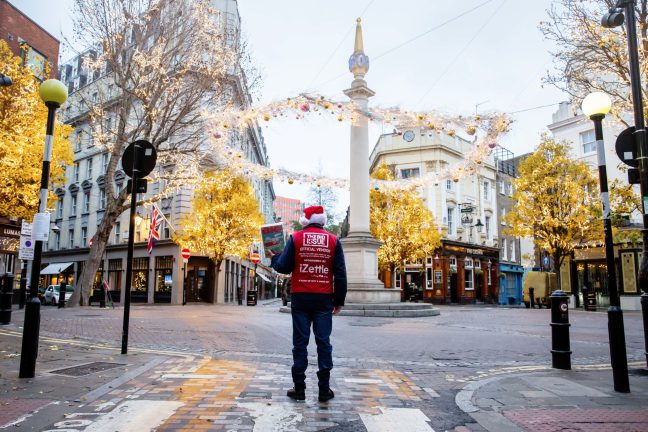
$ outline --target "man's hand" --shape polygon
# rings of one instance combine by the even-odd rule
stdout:
[[[342,309],[342,306],[341,306],[337,305],[339,306],[334,306],[333,311],[333,315],[337,315]]]

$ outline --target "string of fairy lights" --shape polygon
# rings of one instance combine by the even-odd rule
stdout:
[[[447,179],[457,182],[463,177],[475,174],[497,145],[498,138],[508,131],[511,121],[507,115],[500,113],[490,113],[468,116],[455,116],[435,110],[420,112],[402,110],[398,108],[372,108],[365,111],[352,101],[336,101],[321,95],[302,94],[287,99],[245,109],[230,107],[216,113],[205,113],[208,133],[220,164],[250,178],[270,181],[276,179],[290,184],[301,183],[332,188],[349,188],[349,179],[314,175],[283,169],[273,168],[253,163],[236,144],[242,134],[247,128],[282,118],[304,119],[310,116],[327,116],[339,122],[347,121],[353,124],[368,121],[392,127],[396,130],[418,129],[428,135],[436,134],[460,138],[471,144],[470,149],[459,162],[417,178],[399,179],[391,181],[371,179],[371,188],[406,189],[429,186]]]

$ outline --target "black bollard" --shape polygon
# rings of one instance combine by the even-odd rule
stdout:
[[[21,357],[19,374],[19,378],[34,378],[35,374],[36,361],[38,353],[40,321],[40,311],[41,303],[38,297],[31,297],[26,304],[25,313],[25,325],[23,333]]]
[[[0,324],[9,324],[11,321],[12,308],[13,286],[13,275],[7,274],[0,278]]]
[[[569,327],[570,327],[568,315],[568,305],[569,297],[561,290],[555,290],[550,297],[551,305],[552,348],[551,352],[552,356],[552,367],[558,369],[571,370],[571,357]]]
[[[65,303],[66,303],[65,299],[66,293],[66,285],[65,281],[61,281],[59,286],[60,286],[59,294],[58,307],[59,309],[65,307]]]
[[[645,354],[647,366],[648,364],[648,292],[644,292],[641,296],[641,304],[643,320],[645,350],[644,354]]]
[[[105,289],[102,285],[101,289],[100,300],[100,308],[105,308],[106,306],[106,294],[107,294]]]
[[[532,310],[535,306],[534,292],[534,288],[533,287],[529,287],[530,306],[530,307]]]
[[[23,309],[25,307],[27,287],[27,266],[25,260],[23,262],[21,273],[20,285],[19,296],[19,309]]]

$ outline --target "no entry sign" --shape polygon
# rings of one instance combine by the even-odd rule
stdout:
[[[183,259],[184,260],[188,260],[191,254],[190,255],[190,250],[186,248],[185,248],[181,250],[181,255]]]

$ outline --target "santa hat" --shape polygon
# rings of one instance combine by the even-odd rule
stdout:
[[[322,206],[311,206],[304,209],[303,213],[299,221],[301,225],[305,226],[311,224],[318,224],[324,226],[327,220],[327,217]]]

